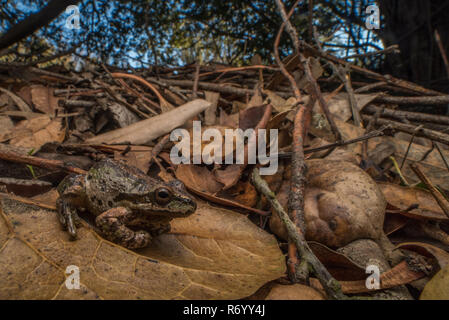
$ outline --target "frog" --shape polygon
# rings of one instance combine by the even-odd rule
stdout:
[[[82,225],[79,215],[80,211],[86,211],[95,216],[95,226],[104,238],[114,243],[129,249],[138,249],[147,247],[155,237],[170,231],[170,221],[175,218],[186,218],[195,212],[197,206],[194,198],[187,192],[184,184],[176,179],[166,182],[151,177],[136,167],[128,165],[122,161],[105,158],[95,163],[86,174],[72,174],[65,177],[57,187],[59,195],[56,204],[59,219],[64,229],[69,233],[72,240],[78,239],[77,229]]]

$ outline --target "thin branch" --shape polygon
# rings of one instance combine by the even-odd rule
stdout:
[[[270,189],[266,181],[262,179],[257,168],[252,171],[251,179],[254,185],[259,192],[265,196],[270,203],[272,207],[278,214],[282,222],[286,228],[290,239],[302,257],[312,269],[314,273],[318,278],[321,284],[330,298],[339,300],[348,298],[342,293],[340,283],[335,279],[332,276],[314,254],[308,245],[301,230],[292,222],[282,206],[276,198],[275,194]]]

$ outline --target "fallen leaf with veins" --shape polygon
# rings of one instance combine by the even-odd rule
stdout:
[[[391,183],[378,183],[386,199],[390,209],[393,209],[388,212],[400,214],[414,219],[427,220],[447,221],[448,219],[430,192],[422,189],[399,186]]]
[[[426,275],[422,272],[412,270],[408,265],[406,261],[404,261],[397,265],[393,268],[385,272],[380,275],[380,286],[379,290],[394,288],[403,285],[408,284],[416,280],[423,278]],[[373,292],[373,289],[368,289],[366,285],[366,280],[361,280],[359,281],[340,281],[341,288],[343,293],[348,294],[353,294]],[[315,277],[310,279],[311,286],[321,291],[323,288],[319,281]]]
[[[410,250],[429,258],[433,258],[437,261],[440,268],[444,268],[449,266],[449,253],[437,247],[430,244],[419,242],[405,242],[397,246],[397,248]]]
[[[323,293],[314,288],[299,284],[289,285],[283,285],[277,284],[273,286],[270,292],[264,300],[325,300],[324,292]]]
[[[420,300],[449,300],[449,266],[447,266],[441,270],[428,282],[420,296]]]
[[[55,212],[40,210],[9,200],[4,200],[0,221],[0,299],[170,299],[239,299],[250,295],[267,282],[282,276],[285,271],[285,261],[275,238],[251,223],[246,217],[231,211],[212,207],[199,201],[197,212],[188,218],[173,221],[171,233],[157,237],[149,248],[134,252],[104,240],[86,225],[79,229],[79,240],[70,242],[68,234],[61,229]],[[71,265],[79,266],[81,290],[67,290],[65,283],[65,269]]]
[[[58,107],[59,107],[58,102],[61,99],[54,96],[54,88],[50,88],[42,85],[34,85],[30,87],[31,98],[34,105],[36,109],[44,113],[49,115],[53,115]]]
[[[51,119],[49,116],[45,115],[44,116],[38,117],[32,119],[20,121],[16,126],[5,133],[0,138],[2,141],[10,139],[10,144],[15,146],[27,148],[32,148],[37,151],[40,147],[49,142],[63,142],[65,134],[61,119]]]

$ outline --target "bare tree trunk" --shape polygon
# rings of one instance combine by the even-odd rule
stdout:
[[[385,20],[385,29],[380,31],[380,35],[386,47],[397,43],[401,51],[400,55],[391,55],[387,57],[384,72],[393,74],[399,77],[407,79],[429,88],[449,93],[449,76],[446,70],[443,59],[434,36],[435,30],[438,30],[447,55],[449,55],[449,0],[378,0],[380,8]]]

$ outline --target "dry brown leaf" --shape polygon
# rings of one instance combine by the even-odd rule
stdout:
[[[175,174],[178,180],[182,181],[187,187],[195,189],[207,193],[214,194],[223,189],[223,184],[219,183],[215,178],[214,174],[208,170],[206,166],[188,165],[178,165]]]
[[[53,115],[58,107],[59,107],[58,102],[61,99],[56,97],[53,95],[54,89],[50,88],[40,85],[32,85],[31,88],[31,98],[35,108],[40,111],[44,113],[49,115]]]
[[[366,275],[365,268],[358,264],[348,257],[343,254],[333,250],[320,243],[311,241],[307,243],[312,250],[315,255],[325,266],[334,278],[341,281],[352,281],[366,279]]]
[[[264,300],[325,300],[325,297],[323,293],[314,288],[299,284],[289,285],[281,285],[277,284],[273,286],[270,292]]]
[[[224,189],[228,189],[235,185],[238,181],[244,169],[244,166],[239,164],[229,164],[231,165],[227,165],[224,169],[218,169],[214,171],[215,176],[216,180],[224,185]]]
[[[16,146],[28,148],[38,149],[43,145],[49,142],[63,142],[65,134],[61,119],[56,118],[52,119],[48,116],[44,116],[36,118],[28,120],[24,120],[18,123],[10,132],[7,138],[11,139],[9,144]]]
[[[396,214],[392,214],[387,212],[385,216],[384,227],[384,231],[386,235],[389,235],[401,229],[406,226],[410,219],[406,217],[401,215]]]
[[[219,125],[234,128],[238,128],[239,126],[239,113],[234,113],[230,115],[228,115],[225,111],[221,110],[220,112],[219,121]]]
[[[0,92],[1,92],[9,96],[20,110],[26,112],[30,112],[32,111],[30,107],[25,102],[22,98],[18,96],[14,93],[4,88],[0,87]]]
[[[380,290],[388,289],[393,288],[410,283],[416,280],[423,278],[425,274],[421,272],[417,272],[408,267],[407,262],[404,261],[397,265],[393,268],[381,274],[380,279]],[[362,293],[373,292],[373,290],[367,288],[365,279],[360,281],[340,281],[343,293],[348,294],[355,294]],[[319,279],[312,278],[310,282],[311,286],[319,290],[322,290],[322,287],[318,280]]]
[[[316,241],[331,247],[341,247],[355,240],[363,238],[378,240],[383,234],[383,225],[386,202],[381,191],[371,177],[358,167],[348,162],[323,160],[306,160],[308,169],[306,178],[308,182],[305,194],[305,202],[306,238],[311,241]],[[286,231],[275,212],[270,220],[270,228],[279,236],[286,239]],[[279,201],[286,207],[289,183],[287,182],[283,186],[277,196]]]
[[[214,125],[216,124],[216,120],[217,116],[216,115],[216,111],[218,103],[220,97],[220,93],[208,91],[205,91],[205,100],[206,100],[211,103],[211,107],[210,107],[205,111],[205,115],[204,124],[209,126]]]
[[[264,94],[266,94],[267,98],[264,103],[267,104],[271,104],[276,112],[281,113],[291,111],[296,104],[296,98],[293,97],[287,100],[284,99],[279,96],[274,92],[269,90],[264,90]],[[305,105],[310,97],[303,97],[303,101]]]
[[[251,107],[259,106],[263,104],[263,100],[262,96],[260,92],[260,90],[256,89],[254,94],[251,98],[247,105],[247,108],[253,108]]]
[[[427,257],[434,258],[438,263],[440,268],[444,268],[449,265],[449,253],[437,247],[430,244],[419,242],[408,242],[400,244],[397,248],[413,251]]]
[[[428,282],[420,296],[420,300],[449,300],[449,265],[447,267],[441,270]]]
[[[398,210],[398,213],[411,218],[418,219],[427,219],[443,221],[447,221],[448,219],[430,192],[425,190],[416,188],[404,187],[389,183],[378,183],[386,199],[389,206],[394,211],[389,212],[396,212],[394,210]],[[412,207],[418,205],[417,209],[409,210]]]
[[[244,216],[228,210],[215,208],[198,201],[198,211],[188,218],[172,221],[172,233],[158,237],[150,247],[138,252],[128,250],[104,240],[86,226],[79,229],[79,240],[70,242],[68,233],[61,230],[56,213],[43,210],[34,210],[30,207],[11,201],[4,201],[0,221],[0,269],[1,299],[135,299],[239,299],[250,295],[267,282],[282,276],[285,271],[285,261],[275,238],[253,224]],[[81,290],[68,290],[65,285],[65,270],[68,265],[77,265],[80,271]]]
[[[144,172],[148,172],[151,159],[151,152],[152,148],[144,146],[115,146],[113,147],[122,150],[114,152],[114,159],[126,161],[130,165],[138,168]],[[129,151],[124,154],[122,153],[129,147]]]
[[[251,128],[255,128],[264,115],[267,106],[265,105],[260,105],[254,107],[248,108],[241,111],[240,110],[239,117],[239,128],[243,130],[245,130]]]
[[[431,148],[422,146],[417,144],[413,144],[408,154],[407,159],[402,169],[402,173],[408,181],[410,183],[419,183],[420,181],[410,167],[411,162],[420,162],[424,173],[431,181],[434,184],[449,192],[449,187],[448,170],[440,154],[436,148],[430,153]],[[391,137],[384,137],[381,139],[385,139],[394,144],[396,152],[395,151],[395,156],[398,163],[402,163],[409,146],[409,141],[404,141],[400,139],[396,139]],[[442,152],[446,160],[449,159],[449,151],[443,149]],[[375,143],[375,141],[370,141],[370,143]],[[369,149],[373,148],[369,145]]]
[[[201,148],[195,148],[194,143],[194,137],[193,127],[189,129],[190,143],[190,150],[191,160],[193,161],[194,157],[200,157],[202,163],[212,163],[215,159],[215,155],[213,150],[208,149],[204,149],[215,141],[213,136],[210,140],[205,139],[201,139]],[[233,129],[232,127],[217,125],[212,126],[201,126],[201,136],[202,138],[206,130],[210,129],[214,129],[220,131],[221,141],[221,159],[224,164],[225,160],[228,153],[225,152],[229,151],[225,148],[226,138],[226,130]],[[243,143],[238,136],[233,137],[233,149],[228,152],[233,154],[236,147],[236,141],[241,141],[240,143]]]
[[[249,181],[244,182],[240,180],[236,185],[222,192],[218,192],[218,196],[224,198],[240,203],[248,207],[256,207],[258,196],[258,194],[255,188]]]
[[[348,93],[340,93],[332,98],[328,103],[329,110],[332,115],[339,118],[340,120],[345,122],[349,120],[352,116],[352,111],[349,102]],[[357,107],[360,112],[363,108],[381,94],[377,93],[375,94],[355,94],[355,98],[357,103]],[[314,106],[313,112],[322,114],[323,112],[318,102]]]

